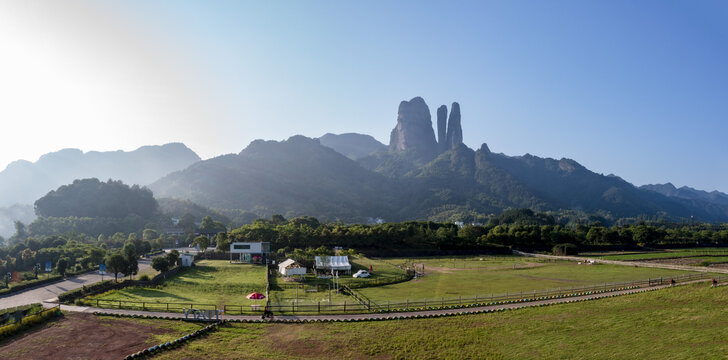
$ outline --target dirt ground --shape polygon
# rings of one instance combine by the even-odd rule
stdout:
[[[151,346],[152,335],[165,333],[171,330],[147,325],[124,319],[103,319],[90,314],[74,313],[66,313],[63,317],[38,327],[19,336],[0,342],[0,359],[117,359]]]

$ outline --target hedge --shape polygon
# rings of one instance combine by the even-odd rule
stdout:
[[[56,307],[51,309],[45,310],[37,314],[24,317],[20,323],[16,323],[0,327],[0,341],[14,335],[26,329],[61,315],[60,308]]]
[[[112,280],[106,280],[101,282],[100,282],[89,285],[85,285],[80,288],[72,290],[59,294],[58,297],[59,302],[71,302],[79,298],[81,298],[94,293],[107,291],[115,287],[120,285],[122,283],[116,283]]]

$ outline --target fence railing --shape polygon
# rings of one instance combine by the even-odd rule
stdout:
[[[280,313],[293,314],[297,313],[306,314],[324,314],[347,313],[364,313],[369,312],[369,308],[357,302],[351,302],[345,301],[341,303],[332,303],[322,301],[311,303],[312,302],[300,303],[295,302],[285,303],[268,303],[267,308],[275,313]],[[263,310],[263,306],[259,305],[229,305],[227,304],[223,306],[224,313],[228,315],[253,315],[262,314]]]
[[[119,300],[91,299],[88,299],[83,302],[96,307],[104,308],[151,311],[170,312],[184,312],[184,309],[209,310],[218,310],[218,306],[214,304],[208,304],[189,302],[176,302],[172,303]]]
[[[523,302],[586,295],[602,292],[667,285],[674,281],[680,283],[713,278],[721,282],[728,282],[728,276],[717,277],[701,273],[663,277],[658,277],[632,281],[605,283],[591,286],[536,290],[452,297],[407,299],[394,301],[390,300],[375,302],[345,285],[340,287],[352,295],[355,301],[339,303],[333,303],[326,301],[311,302],[307,301],[280,303],[267,302],[266,305],[259,304],[226,304],[219,307],[213,304],[205,304],[185,302],[173,303],[164,303],[117,300],[89,299],[83,300],[89,305],[105,308],[130,309],[151,311],[180,312],[184,309],[215,310],[222,309],[226,315],[261,315],[265,306],[274,313],[293,314],[325,314],[358,313],[417,310],[448,307],[481,306],[517,302]]]
[[[371,312],[373,305],[375,309],[379,309],[378,305],[370,299],[364,295],[352,289],[345,285],[342,285],[342,289],[356,300],[363,306],[365,306]]]

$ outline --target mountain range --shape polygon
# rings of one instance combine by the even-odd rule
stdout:
[[[480,221],[509,208],[529,208],[540,211],[567,212],[595,217],[609,223],[623,218],[681,220],[692,218],[705,221],[728,221],[728,195],[717,191],[707,192],[686,187],[677,188],[671,184],[635,186],[617,176],[594,173],[572,159],[543,158],[531,155],[513,156],[492,152],[484,142],[477,150],[464,145],[460,103],[437,107],[434,127],[430,110],[424,99],[417,97],[399,104],[396,123],[390,135],[390,144],[383,144],[369,135],[350,133],[337,135],[328,133],[316,139],[297,135],[283,141],[255,140],[239,153],[202,160],[191,150],[181,143],[143,147],[131,152],[82,152],[73,148],[44,155],[36,162],[16,161],[0,173],[0,205],[30,204],[53,189],[81,178],[117,179],[129,184],[147,185],[158,199],[170,198],[161,203],[178,217],[184,212],[209,213],[226,220],[222,214],[266,217],[276,213],[291,217],[307,215],[326,221],[363,222],[423,219],[441,221]],[[12,228],[11,216],[27,220],[32,214],[32,205],[15,205],[0,209],[0,235]]]
[[[678,220],[692,217],[706,221],[725,221],[728,217],[728,206],[720,195],[685,196],[655,191],[649,187],[639,188],[616,176],[606,176],[592,172],[573,160],[542,158],[533,155],[511,156],[491,152],[485,143],[477,151],[464,146],[460,104],[453,103],[449,110],[444,104],[437,109],[437,135],[434,129],[429,107],[421,97],[400,103],[396,125],[391,133],[388,147],[363,134],[326,135],[318,139],[295,136],[281,142],[256,140],[241,152],[196,163],[188,168],[168,175],[150,185],[156,196],[184,198],[212,208],[249,210],[263,216],[279,213],[289,216],[309,215],[328,220],[363,222],[378,218],[395,221],[413,219],[448,221],[478,219],[511,208],[525,207],[542,211],[571,211],[597,215],[607,221],[623,218],[637,218]]]

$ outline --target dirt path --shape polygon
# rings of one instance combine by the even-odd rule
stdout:
[[[19,337],[14,337],[7,341],[0,343],[0,359],[118,359],[148,347],[153,344],[152,335],[170,332],[169,330],[124,319],[103,319],[87,313],[76,313],[72,312],[57,320],[52,321]]]
[[[707,272],[728,274],[728,269],[722,268],[711,268],[700,266],[691,266],[683,265],[665,264],[652,262],[636,261],[626,261],[608,260],[593,258],[588,258],[573,256],[561,256],[538,254],[529,253],[513,250],[514,255],[561,260],[583,262],[590,260],[597,263],[617,265],[628,266],[657,268],[698,272]]]

